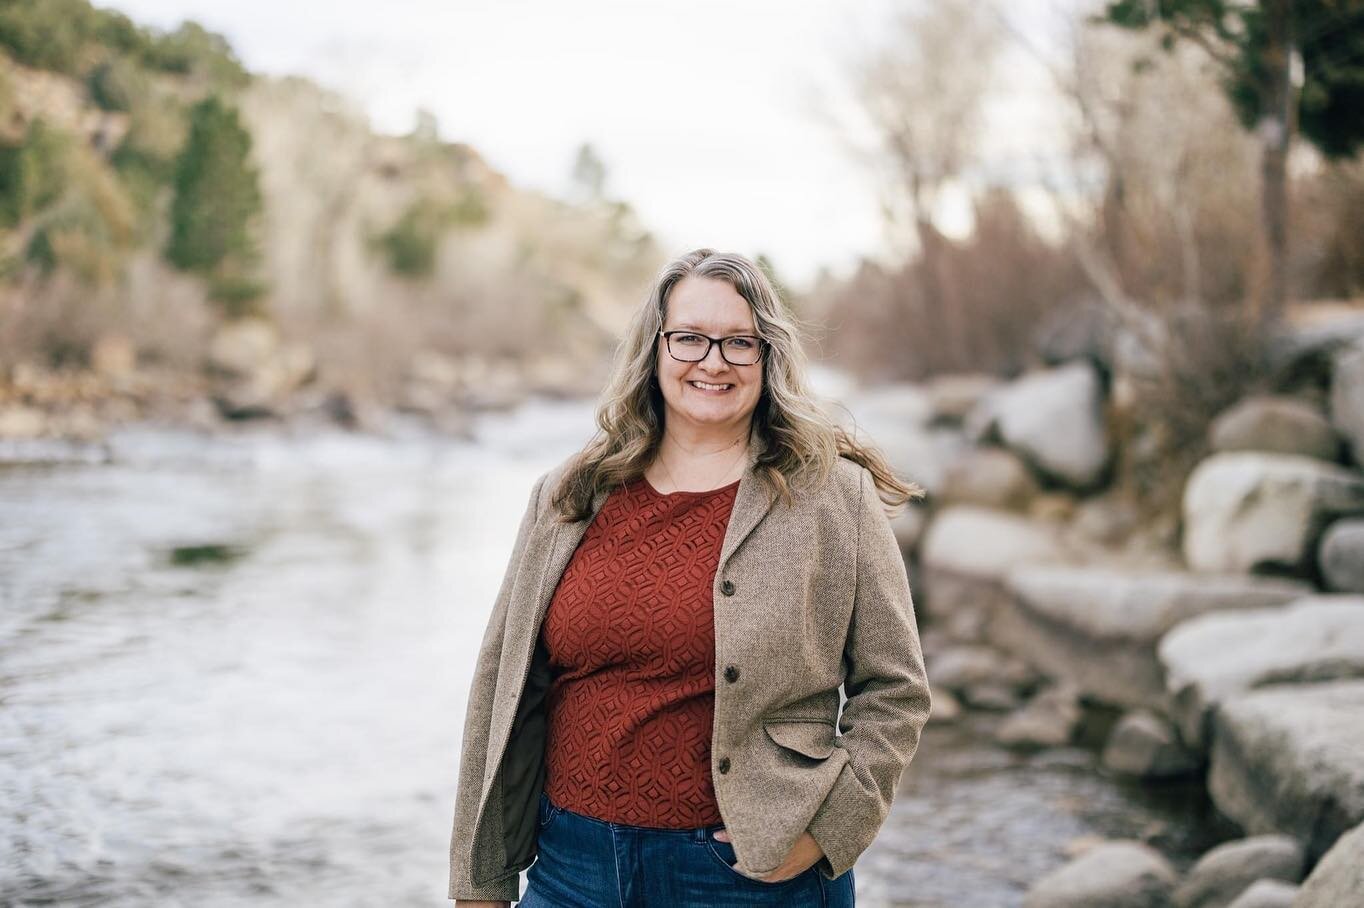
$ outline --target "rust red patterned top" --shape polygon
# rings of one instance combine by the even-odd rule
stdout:
[[[546,792],[556,804],[600,820],[657,828],[688,828],[721,823],[710,770],[714,696],[715,644],[712,591],[720,553],[739,481],[709,492],[658,493],[643,477],[609,494],[561,576],[541,629],[555,675],[547,699]]]

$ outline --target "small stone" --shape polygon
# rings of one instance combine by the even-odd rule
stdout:
[[[1297,895],[1300,890],[1299,886],[1273,879],[1261,879],[1252,884],[1231,903],[1227,908],[1291,908]]]
[[[1341,443],[1340,437],[1325,416],[1310,405],[1291,397],[1260,395],[1246,398],[1218,416],[1209,429],[1210,447],[1215,451],[1259,451],[1300,455],[1330,461],[1337,459]]]
[[[938,724],[949,724],[959,720],[962,710],[962,706],[955,696],[948,691],[934,687],[931,692],[931,699],[932,703],[929,721]]]
[[[1200,763],[1180,742],[1173,727],[1166,721],[1146,710],[1138,710],[1125,715],[1114,728],[1103,751],[1102,762],[1109,769],[1118,773],[1145,778],[1162,778],[1187,774],[1197,769]]]
[[[1075,689],[1067,686],[1053,686],[1036,695],[1021,709],[1007,717],[995,732],[995,738],[1001,745],[1018,750],[1030,750],[1064,746],[1069,744],[1082,717],[1078,695]]]
[[[1294,885],[1302,879],[1305,856],[1301,846],[1293,837],[1271,834],[1236,840],[1217,846],[1202,856],[1190,870],[1182,884],[1175,891],[1175,902],[1178,908],[1224,908],[1258,880],[1269,878]]]
[[[1160,853],[1140,842],[1119,840],[1098,845],[1035,883],[1024,898],[1024,908],[1166,908],[1176,879],[1175,871]]]

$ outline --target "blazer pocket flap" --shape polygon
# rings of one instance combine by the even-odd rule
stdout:
[[[828,758],[834,752],[835,742],[834,728],[832,724],[821,720],[784,720],[764,722],[764,728],[769,737],[779,745],[814,759]]]

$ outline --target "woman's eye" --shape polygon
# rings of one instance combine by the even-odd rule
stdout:
[[[745,350],[751,349],[754,345],[753,339],[743,337],[730,338],[728,342],[731,347],[736,349]]]
[[[694,334],[679,334],[674,336],[675,341],[686,345],[699,344],[706,342],[701,336]]]

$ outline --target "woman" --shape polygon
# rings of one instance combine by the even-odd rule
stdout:
[[[505,905],[520,897],[519,872],[530,866],[523,906],[852,906],[854,862],[879,830],[929,713],[930,699],[904,566],[883,508],[923,494],[895,478],[878,452],[852,441],[826,417],[806,389],[805,362],[793,321],[760,268],[741,256],[699,248],[666,266],[629,330],[598,412],[599,433],[583,450],[536,482],[478,657],[467,713],[451,844],[450,896],[460,905]]]

